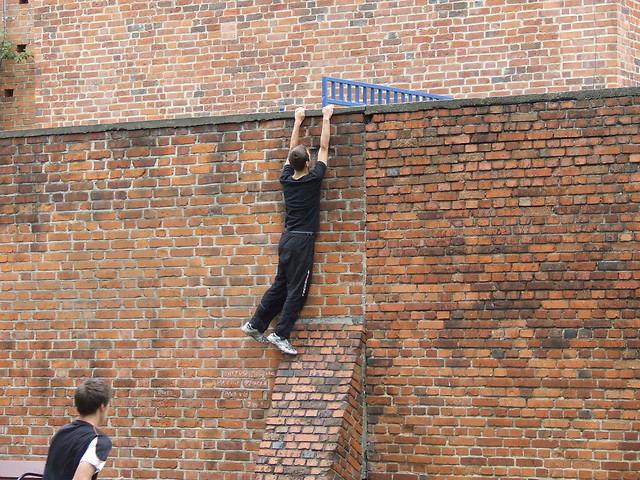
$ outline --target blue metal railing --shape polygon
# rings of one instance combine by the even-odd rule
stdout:
[[[368,105],[374,105],[417,102],[452,99],[452,97],[431,94],[420,92],[353,81],[343,80],[331,77],[322,77],[322,103],[323,107],[330,104],[349,106]]]

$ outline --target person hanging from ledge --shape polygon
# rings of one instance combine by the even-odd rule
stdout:
[[[330,138],[330,120],[333,114],[334,105],[328,105],[322,109],[323,117],[319,151],[316,164],[312,169],[309,151],[305,146],[299,143],[299,129],[305,117],[305,109],[301,107],[295,110],[295,121],[290,143],[290,150],[280,178],[283,190],[285,203],[285,230],[279,242],[278,249],[279,260],[276,277],[270,288],[265,293],[251,320],[242,326],[242,331],[262,343],[270,342],[288,355],[296,355],[297,351],[289,341],[291,332],[307,299],[313,265],[315,234],[319,228],[320,197],[321,183],[327,169]],[[263,336],[271,322],[281,312],[279,323],[268,337]]]

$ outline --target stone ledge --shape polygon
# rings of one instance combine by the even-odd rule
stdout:
[[[640,87],[625,87],[621,88],[572,91],[556,93],[490,97],[447,100],[398,104],[339,108],[336,113],[341,114],[362,113],[369,115],[380,113],[397,113],[438,109],[454,109],[464,107],[470,107],[561,101],[574,101],[635,96],[640,96]],[[213,116],[113,123],[24,130],[12,130],[0,132],[0,138],[22,138],[55,135],[64,135],[94,133],[110,131],[125,131],[146,130],[168,128],[181,128],[236,123],[244,123],[254,121],[268,121],[282,119],[294,119],[294,110],[283,112],[274,112]],[[314,117],[321,116],[321,110],[310,110],[306,112],[306,117]]]
[[[284,112],[275,112],[213,116],[181,118],[141,121],[111,123],[49,128],[21,130],[12,130],[0,132],[0,138],[16,138],[58,135],[67,135],[93,133],[112,131],[126,131],[149,130],[169,128],[185,128],[209,125],[216,125],[236,123],[244,123],[256,121],[269,121],[294,118],[294,110]],[[361,113],[365,112],[365,107],[353,107],[338,113]],[[305,118],[318,117],[322,115],[322,110],[308,110]]]
[[[626,87],[620,88],[575,91],[541,94],[518,95],[447,100],[387,105],[366,106],[365,111],[366,116],[381,113],[395,113],[430,110],[435,109],[455,109],[463,107],[470,107],[548,102],[565,101],[575,101],[599,99],[640,96],[640,87]]]

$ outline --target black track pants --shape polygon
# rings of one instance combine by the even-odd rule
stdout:
[[[284,231],[278,246],[279,260],[276,278],[271,286],[265,293],[250,323],[261,332],[265,332],[276,315],[281,312],[280,320],[274,331],[280,337],[288,339],[292,330],[307,299],[313,264],[315,238],[311,234]]]

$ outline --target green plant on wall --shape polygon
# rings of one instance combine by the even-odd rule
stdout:
[[[19,62],[25,61],[33,57],[33,53],[27,50],[22,51],[18,51],[16,47],[11,41],[7,40],[3,32],[0,31],[0,65],[1,67],[4,60],[10,60],[14,61]]]

